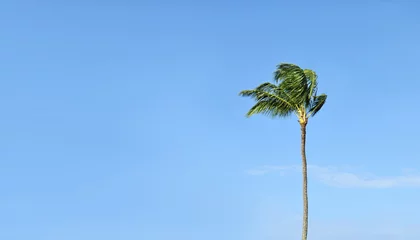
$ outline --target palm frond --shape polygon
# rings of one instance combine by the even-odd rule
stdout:
[[[306,101],[308,93],[308,89],[307,78],[303,70],[299,66],[292,64],[282,63],[277,66],[277,70],[274,73],[274,78],[275,82],[279,83],[279,88],[290,96],[291,100],[295,103],[300,105]]]
[[[307,105],[309,105],[309,103],[312,97],[317,95],[317,77],[318,79],[316,72],[310,69],[303,69],[304,73],[307,79],[308,88],[309,90],[307,102]]]
[[[261,91],[273,93],[277,91],[275,90],[278,90],[278,86],[269,82],[266,82],[262,84],[257,87],[256,86],[256,90]]]
[[[286,105],[286,106],[281,104],[280,102],[275,99],[269,99],[265,100],[259,101],[247,112],[246,116],[249,117],[255,114],[261,114],[269,116],[274,118],[275,117],[286,117],[290,115],[290,114],[294,112],[294,109]]]
[[[292,108],[295,106],[284,96],[276,95],[280,92],[277,92],[277,94],[274,92],[263,91],[258,89],[258,86],[256,89],[248,90],[244,90],[239,93],[240,96],[246,97],[250,97],[256,100],[257,101],[261,101],[269,99],[275,99],[281,103],[281,104],[289,107]]]
[[[322,108],[326,101],[327,97],[327,95],[326,94],[322,94],[318,96],[316,96],[314,97],[312,102],[311,103],[311,107],[309,111],[309,116],[315,116],[316,113]]]
[[[260,113],[274,117],[275,116],[287,116],[296,109],[295,105],[290,102],[287,96],[283,95],[276,85],[269,83],[263,83],[255,89],[249,90],[245,90],[240,92],[240,96],[246,97],[250,97],[256,100],[257,102],[249,111],[247,114],[248,117],[254,114]]]

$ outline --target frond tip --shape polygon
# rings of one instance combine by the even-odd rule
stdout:
[[[312,101],[310,110],[309,111],[309,115],[311,116],[315,116],[316,113],[322,108],[326,101],[327,97],[327,95],[326,94],[322,94],[318,96],[314,96],[314,100]]]

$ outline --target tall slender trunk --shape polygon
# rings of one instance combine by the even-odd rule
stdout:
[[[307,122],[305,121],[306,122],[301,122],[301,146],[302,166],[303,187],[303,215],[302,236],[302,240],[307,240],[308,226],[308,204],[307,183],[307,169],[306,152],[305,148],[306,142],[306,128]]]

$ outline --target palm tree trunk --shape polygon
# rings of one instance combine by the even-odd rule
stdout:
[[[306,142],[306,126],[307,122],[306,121],[301,123],[301,146],[302,166],[303,187],[303,217],[302,236],[302,240],[307,240],[308,226],[308,204],[307,183],[307,169],[306,152],[305,148]]]

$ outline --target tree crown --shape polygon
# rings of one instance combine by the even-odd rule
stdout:
[[[294,64],[286,63],[278,64],[274,74],[274,83],[266,82],[258,86],[254,89],[241,91],[240,96],[253,98],[257,103],[250,109],[246,115],[249,117],[255,114],[262,114],[274,117],[286,117],[294,113],[297,115],[298,119],[301,124],[306,124],[309,117],[315,116],[326,102],[327,96],[326,94],[317,95],[318,85],[316,72],[309,69],[303,69]]]

